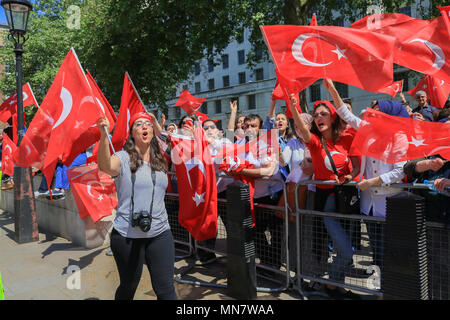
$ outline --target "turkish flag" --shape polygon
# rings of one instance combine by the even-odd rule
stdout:
[[[73,196],[79,212],[81,220],[89,216],[90,216],[95,223],[107,216],[111,215],[118,203],[115,184],[112,178],[107,174],[100,171],[96,165],[91,165],[87,166],[81,166],[66,170]]]
[[[393,83],[385,88],[378,90],[379,93],[384,93],[389,95],[393,97],[395,97],[398,93],[403,91],[403,80],[401,80],[399,81],[393,82]]]
[[[293,94],[296,95],[297,101],[296,107],[299,113],[302,113],[301,108],[299,102],[299,92],[303,90],[315,82],[318,79],[312,78],[305,78],[289,79],[284,76],[276,69],[275,70],[277,77],[277,81],[274,90],[272,94],[272,98],[278,100],[284,100],[286,104],[286,117],[293,119],[292,114],[290,108],[290,101],[289,94]]]
[[[443,20],[446,26],[447,30],[450,36],[450,6],[446,6],[444,7],[437,7],[440,11],[442,16],[442,20]]]
[[[13,155],[16,150],[16,146],[13,142],[8,136],[9,135],[4,134],[3,137],[2,153],[1,166],[1,170],[3,174],[8,174],[6,175],[13,176],[14,174],[14,164]]]
[[[198,111],[194,111],[196,112],[194,113],[197,117],[200,122],[202,123],[206,120],[211,120],[215,122],[219,121],[215,119],[210,119],[207,114],[202,113]]]
[[[142,112],[146,112],[145,108],[133,83],[128,73],[125,73],[121,102],[119,113],[113,135],[111,141],[116,152],[122,149],[128,137],[130,128],[129,127],[129,122],[131,118],[134,114]]]
[[[94,97],[92,90],[82,69],[73,47],[66,56],[50,88],[41,105],[29,126],[20,145],[14,154],[15,163],[22,167],[34,167],[40,169],[44,174],[47,181],[52,181],[55,168],[59,159],[68,167],[78,155],[96,142],[96,135],[86,134],[91,126],[102,116],[102,112]]]
[[[217,234],[217,191],[214,164],[209,151],[209,145],[204,136],[204,131],[200,126],[196,125],[194,129],[194,137],[191,138],[179,135],[171,135],[172,157],[172,161],[175,166],[177,179],[180,207],[178,218],[181,226],[187,229],[194,238],[199,241],[215,238]]]
[[[277,69],[288,79],[296,79],[299,75],[316,79],[323,78],[329,78],[333,80],[355,86],[365,90],[375,92],[379,89],[387,86],[392,83],[393,65],[393,57],[392,53],[395,42],[394,38],[376,33],[341,27],[327,26],[309,26],[275,25],[260,27]]]
[[[96,99],[104,115],[108,119],[110,126],[110,133],[114,128],[115,124],[117,120],[117,118],[113,108],[111,106],[92,76],[88,70],[87,71],[86,76],[95,96]],[[100,143],[96,142],[92,152],[92,156],[87,159],[87,163],[97,163],[97,156],[99,144]],[[89,129],[92,130],[94,134],[98,135],[98,139],[100,139],[100,132],[98,132],[98,128],[94,124],[93,127]]]
[[[396,41],[393,52],[394,56],[394,63],[398,64],[417,71],[448,81],[450,81],[450,60],[446,57],[450,57],[450,44],[448,31],[442,17],[440,17],[430,20],[424,20],[413,18],[403,14],[395,13],[380,14],[370,15],[352,24],[352,28],[358,29],[395,37]]]
[[[384,162],[393,164],[401,161],[405,161],[424,157],[439,154],[446,159],[450,159],[450,124],[424,121],[408,118],[393,116],[368,108],[354,138],[350,152],[351,155],[363,155],[378,159]]]
[[[183,90],[180,95],[175,105],[181,107],[187,114],[191,115],[200,108],[200,107],[206,99],[206,97],[204,98],[197,98],[191,95],[188,90]]]
[[[408,92],[412,97],[416,98],[416,92],[421,90],[426,92],[427,96],[430,100],[430,105],[440,108],[443,108],[446,102],[450,92],[450,83],[445,81],[428,75],[424,75],[417,85],[412,89]]]
[[[6,123],[12,116],[13,138],[13,142],[17,145],[18,141],[17,130],[18,125],[17,112],[17,93],[15,93],[0,105],[0,121],[4,122]],[[34,105],[39,108],[39,105],[36,99],[29,83],[27,83],[22,87],[23,99],[23,108]],[[24,119],[25,124],[25,112],[23,115]]]
[[[0,121],[4,122],[6,123],[13,114],[17,113],[17,93],[15,93],[11,96],[0,105]],[[36,99],[29,83],[28,82],[22,87],[23,97],[23,108],[34,105],[40,107]]]

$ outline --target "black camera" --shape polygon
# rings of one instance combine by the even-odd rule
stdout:
[[[147,232],[149,231],[151,227],[152,219],[151,213],[150,213],[146,211],[140,211],[142,212],[133,213],[132,218],[132,227],[134,227],[139,226],[140,228],[143,232]]]

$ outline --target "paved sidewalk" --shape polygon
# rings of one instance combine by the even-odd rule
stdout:
[[[45,235],[41,234],[38,242],[19,244],[14,240],[14,221],[12,213],[0,211],[0,270],[2,277],[6,300],[83,300],[90,299],[111,300],[118,285],[118,275],[113,257],[106,255],[107,246],[92,249],[87,249],[76,246],[62,238],[47,239]],[[234,300],[226,294],[226,288],[220,288],[200,286],[175,282],[176,293],[180,300]],[[181,279],[189,280],[206,281],[222,284],[226,284],[226,265],[224,259],[220,259],[216,262],[205,267],[196,267]],[[145,268],[134,300],[155,300],[156,297],[152,289],[148,270]],[[292,290],[279,293],[270,293],[258,292],[258,300],[296,300],[301,299],[300,295]],[[186,259],[176,260],[176,275],[189,265]],[[78,269],[81,273],[70,273]],[[78,283],[76,275],[80,275]],[[271,283],[272,288],[277,286]]]

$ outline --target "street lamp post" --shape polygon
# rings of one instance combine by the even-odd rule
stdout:
[[[18,122],[17,127],[18,145],[20,145],[24,135],[24,116],[23,103],[22,80],[22,66],[23,44],[27,39],[25,36],[27,29],[29,14],[32,9],[31,1],[25,0],[2,0],[1,5],[5,11],[10,31],[10,37],[14,40],[15,46],[14,50],[16,57],[16,72],[17,114]],[[16,242],[21,243],[25,243],[39,240],[39,236],[32,183],[32,169],[15,166],[14,171],[14,192],[15,238]]]

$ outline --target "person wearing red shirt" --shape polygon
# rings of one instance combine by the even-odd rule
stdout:
[[[308,129],[295,107],[297,101],[295,96],[291,95],[291,109],[294,120],[300,134],[310,151],[314,168],[315,180],[331,180],[341,183],[351,181],[359,174],[359,163],[357,157],[350,157],[348,153],[354,137],[351,133],[345,132],[335,108],[329,101],[318,101],[314,103],[312,130]],[[329,280],[344,282],[346,271],[353,258],[351,239],[337,218],[323,217],[323,223],[338,252],[329,268]],[[314,203],[314,210],[326,212],[336,212],[334,189],[333,185],[317,185]],[[340,299],[358,299],[359,296],[349,291],[329,285],[324,288],[331,298]],[[324,147],[326,144],[337,170],[338,176],[335,175],[332,165]]]

